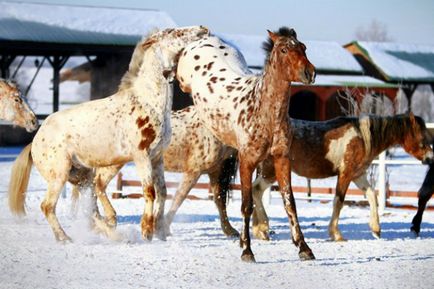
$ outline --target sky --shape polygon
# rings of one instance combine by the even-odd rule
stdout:
[[[406,43],[429,44],[434,45],[434,0],[297,0],[252,0],[248,1],[222,0],[213,1],[209,0],[125,0],[121,1],[111,0],[76,0],[72,1],[62,0],[25,0],[15,1],[10,2],[27,2],[76,4],[100,6],[158,9],[166,11],[179,26],[196,25],[205,25],[217,33],[265,35],[266,29],[275,30],[282,26],[289,26],[295,28],[300,40],[317,40],[336,41],[341,44],[345,44],[355,39],[356,30],[360,27],[367,27],[374,20],[384,24],[392,41]]]

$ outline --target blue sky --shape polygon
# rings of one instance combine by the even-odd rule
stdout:
[[[344,44],[354,40],[355,32],[359,26],[367,26],[374,18],[386,26],[389,35],[395,42],[430,44],[434,45],[434,0],[295,0],[254,0],[246,1],[224,0],[213,1],[207,0],[156,0],[152,1],[128,0],[121,1],[109,0],[77,0],[73,1],[59,0],[22,0],[14,2],[38,2],[72,4],[82,4],[96,6],[106,6],[157,9],[167,11],[179,26],[202,24],[219,33],[234,33],[264,35],[267,28],[272,30],[284,25],[294,27],[302,40],[326,40],[335,41]]]

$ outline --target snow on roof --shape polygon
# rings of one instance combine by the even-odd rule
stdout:
[[[309,59],[319,72],[343,72],[355,74],[362,74],[363,72],[362,68],[351,53],[335,42],[315,41],[303,41],[307,48],[306,52]],[[267,34],[264,32],[264,36],[242,35],[227,34],[217,35],[233,44],[242,52],[249,66],[254,67],[263,67],[264,64],[265,54],[262,48],[262,43],[267,39]]]
[[[133,46],[139,38],[156,28],[161,29],[177,26],[166,12],[155,10],[125,9],[102,7],[75,6],[27,3],[0,2],[0,39],[28,41],[45,41],[61,43],[80,42],[84,36],[84,42],[88,43],[98,35],[106,35],[112,37],[123,37],[122,41],[130,42]],[[62,31],[66,32],[62,36]]]
[[[386,83],[380,80],[367,76],[361,76],[355,75],[357,76],[347,75],[324,75],[318,74],[316,77],[315,82],[312,86],[337,86],[350,87],[369,88],[373,87],[378,88],[397,88],[398,86],[394,84]],[[298,83],[294,83],[294,85],[303,85]]]
[[[392,43],[364,42],[362,41],[357,41],[345,46],[355,45],[359,47],[361,51],[380,72],[384,75],[386,79],[393,81],[409,81],[413,80],[418,81],[434,81],[434,46],[414,44]]]

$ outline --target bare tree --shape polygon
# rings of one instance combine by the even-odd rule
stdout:
[[[373,19],[366,27],[362,26],[360,26],[356,29],[355,36],[357,40],[366,41],[385,42],[390,41],[392,40],[388,34],[387,27],[385,24],[375,19]]]

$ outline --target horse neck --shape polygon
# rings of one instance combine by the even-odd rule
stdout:
[[[279,78],[280,74],[270,63],[264,68],[264,72],[258,83],[260,91],[259,95],[260,97],[259,103],[260,103],[261,116],[267,118],[266,122],[272,124],[272,127],[277,128],[281,126],[277,125],[282,122],[288,122],[289,120],[288,114],[290,93],[290,82]]]
[[[390,147],[396,145],[402,145],[407,134],[410,133],[410,127],[407,123],[405,118],[399,117],[380,117],[376,118],[371,118],[371,135],[373,146],[373,154],[377,155]]]
[[[163,71],[164,69],[161,58],[154,49],[147,49],[144,54],[142,64],[138,73],[134,80],[133,79],[132,91],[140,103],[148,103],[152,107],[159,111],[163,112],[170,113],[172,106],[172,95],[169,83],[163,76]]]

